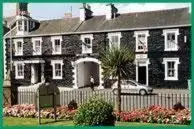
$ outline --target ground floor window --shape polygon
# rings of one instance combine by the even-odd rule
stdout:
[[[53,70],[52,74],[53,72],[53,79],[62,79],[63,75],[62,73],[63,69],[62,70],[63,66],[63,60],[53,60],[52,59],[51,64],[53,68],[52,72]]]
[[[165,66],[165,76],[164,80],[178,80],[178,70],[179,58],[165,58],[164,57],[163,62]]]
[[[17,63],[15,66],[15,78],[18,79],[24,79],[24,63]]]

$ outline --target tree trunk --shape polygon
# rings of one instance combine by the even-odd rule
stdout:
[[[121,111],[121,87],[120,83],[121,81],[120,74],[119,72],[118,79],[118,83],[117,88],[118,86],[117,99],[117,112],[120,113]]]

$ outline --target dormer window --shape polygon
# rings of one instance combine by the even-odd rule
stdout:
[[[23,26],[22,21],[18,21],[18,31],[23,31]]]
[[[27,27],[28,29],[27,25],[27,21],[25,19],[24,24],[24,31],[27,31]]]
[[[82,53],[92,53],[92,45],[93,35],[91,34],[87,34],[89,35],[81,35],[82,45]]]
[[[26,18],[22,16],[18,18],[17,24],[17,28],[18,32],[17,30],[17,35],[23,35],[29,32],[28,22],[29,22],[27,18],[26,20]]]

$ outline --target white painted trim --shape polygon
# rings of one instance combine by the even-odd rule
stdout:
[[[25,64],[21,61],[16,61],[14,62],[15,70],[15,79],[24,79],[24,66]],[[22,69],[23,75],[21,76],[18,75],[18,66],[19,64],[22,65]]]
[[[139,59],[135,59],[136,69],[136,81],[138,82],[139,81],[138,76],[138,66],[146,66],[146,86],[149,86],[149,69],[148,65],[150,64],[149,58],[145,59],[141,59],[143,60]],[[139,64],[139,61],[141,61],[141,64]]]
[[[45,63],[45,61],[40,59],[41,60],[36,59],[38,60],[30,60],[16,61],[12,62],[15,63],[19,63],[17,62],[22,63],[28,64],[27,63],[31,64],[36,63]]]
[[[90,40],[90,45],[91,47],[89,51],[84,51],[84,47],[85,47],[82,43],[82,53],[92,53],[93,39],[93,34],[84,34],[86,35],[81,35],[80,37],[83,43],[85,38],[89,38]]]
[[[120,47],[120,40],[122,37],[121,32],[116,32],[114,33],[108,33],[109,44],[109,48],[111,48],[112,44],[111,46],[112,41],[111,40],[111,36],[118,36],[118,45],[117,43],[119,49]]]
[[[17,30],[16,31],[16,35],[23,35],[21,36],[25,35],[28,35],[29,29],[29,21],[26,17],[20,16],[15,18],[17,19],[16,24]],[[22,29],[24,30],[20,31],[18,29],[18,21],[22,21]],[[27,25],[27,29],[25,32],[25,20]]]
[[[51,60],[51,64],[53,69],[52,70],[53,75],[53,79],[62,79],[63,77],[63,64],[64,66],[63,60]],[[60,64],[61,66],[61,76],[56,76],[55,73],[55,64]]]
[[[179,59],[180,58],[163,58],[163,63],[165,67],[165,71],[163,72],[165,72],[165,76],[164,80],[171,80],[169,81],[174,80],[178,80],[178,64],[180,64]],[[175,69],[175,77],[168,77],[167,72],[167,62],[175,62],[175,67],[174,65]]]
[[[61,54],[62,54],[62,36],[53,36],[51,37],[52,47],[52,55]],[[55,46],[54,47],[55,43],[54,41],[56,40],[60,40],[60,51],[59,52],[55,52],[54,50]]]
[[[33,50],[33,55],[41,55],[42,53],[42,37],[35,37],[37,38],[32,38]],[[40,42],[40,52],[39,53],[35,52],[35,41],[36,41],[39,40]]]
[[[82,58],[75,61],[76,62],[71,62],[73,68],[72,72],[75,73],[73,75],[74,81],[73,79],[74,86],[73,87],[74,89],[78,89],[77,80],[77,67],[79,63],[86,62],[94,62],[98,64],[99,66],[99,85],[98,89],[103,89],[105,88],[101,85],[104,83],[103,78],[103,74],[102,76],[103,69],[101,67],[101,63],[98,59],[89,57],[85,57],[87,58]]]
[[[136,31],[135,30],[134,35],[136,42],[136,52],[140,52],[144,51],[147,52],[148,50],[148,38],[150,35],[149,36],[149,31],[147,30],[145,31]],[[139,34],[144,34],[145,36],[145,44],[146,50],[142,49],[144,50],[139,50],[138,47],[138,35],[141,35]]]
[[[12,33],[10,32],[13,31],[15,29],[17,29],[17,26],[13,27],[12,29],[8,28],[11,29],[3,36],[6,40],[6,38],[14,37],[16,36],[7,36]]]
[[[22,56],[23,54],[23,48],[24,41],[21,37],[21,39],[14,39],[15,53],[14,51],[15,56]],[[22,51],[21,49],[22,52],[20,53],[18,53],[18,50],[16,46],[17,46],[17,42],[21,42],[22,44]]]
[[[121,29],[108,30],[94,31],[90,31],[74,32],[70,32],[60,33],[44,34],[35,34],[29,35],[19,36],[15,35],[17,36],[12,36],[16,38],[23,37],[31,37],[46,36],[54,36],[61,35],[76,34],[81,34],[96,33],[111,32],[126,31],[138,30],[142,30],[147,29],[145,30],[150,29],[158,29],[163,28],[161,29],[167,28],[182,27],[187,27],[192,25],[190,24],[183,24],[179,25],[174,25],[164,26],[148,27],[131,28]],[[5,36],[3,37],[7,38],[9,37]]]
[[[7,68],[6,63],[7,65],[6,56],[6,42],[4,38],[3,41],[3,53],[4,67],[4,78],[2,79],[6,79],[7,73],[6,75],[7,71]]]
[[[179,47],[178,49],[178,41],[179,29],[165,29],[163,30],[164,42],[164,51],[178,51]],[[167,34],[170,33],[175,33],[175,48],[167,48]]]

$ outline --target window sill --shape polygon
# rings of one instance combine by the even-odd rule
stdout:
[[[61,53],[52,53],[52,55],[61,55]]]
[[[23,56],[23,54],[15,54],[15,56]]]
[[[163,80],[168,81],[178,81],[178,78],[166,78]]]
[[[34,57],[36,55],[43,55],[40,53],[33,53]]]
[[[19,76],[14,78],[17,79],[24,79],[24,76],[20,76],[22,77]]]
[[[61,80],[63,78],[61,77],[53,77],[54,80]]]
[[[178,51],[178,49],[164,49],[164,51]]]

